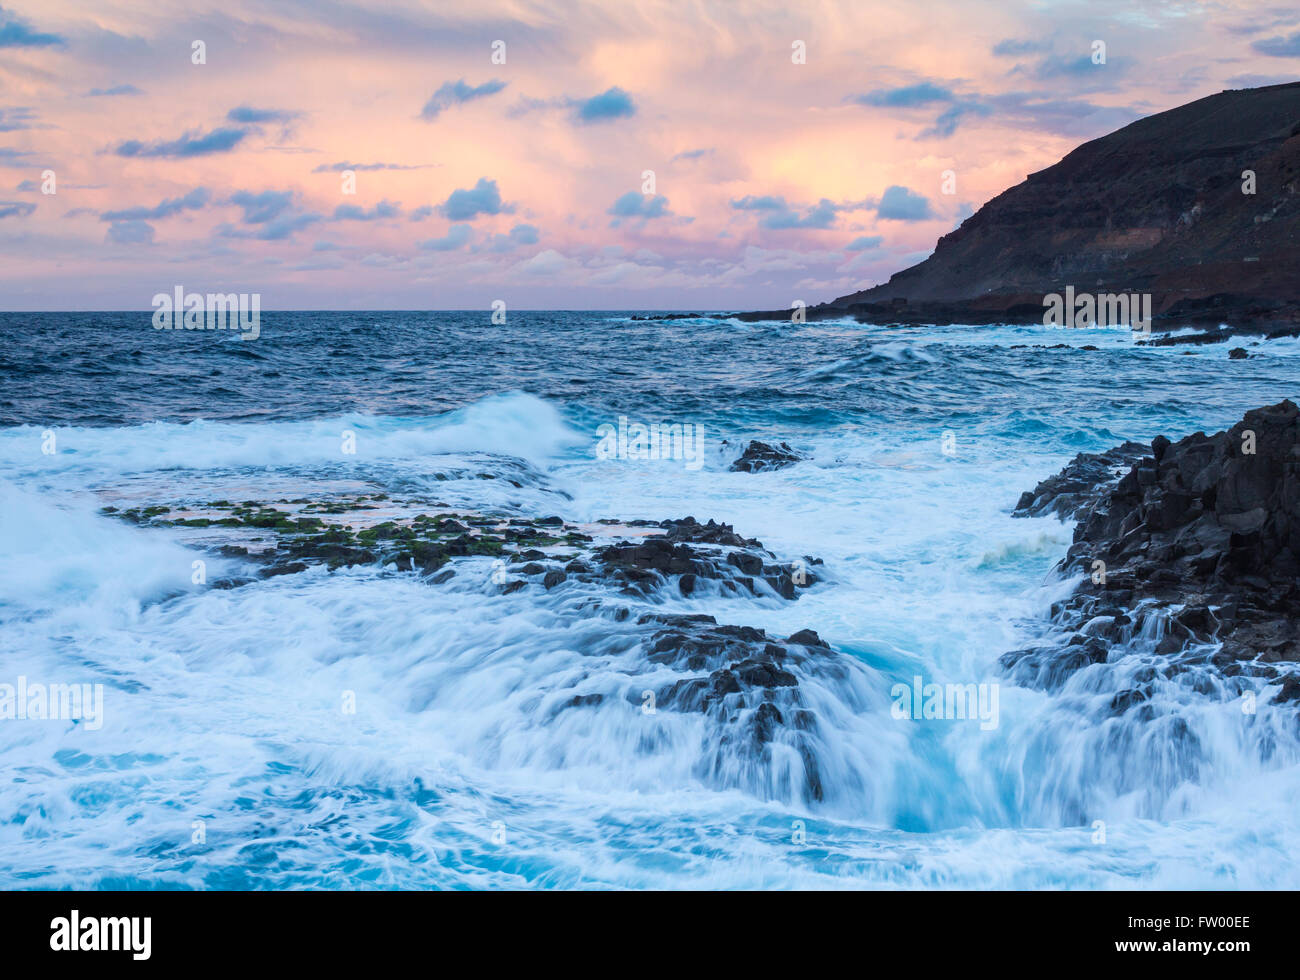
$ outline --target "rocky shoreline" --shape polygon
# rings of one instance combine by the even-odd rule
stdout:
[[[1147,637],[1167,672],[1176,673],[1194,662],[1210,662],[1221,677],[1252,676],[1281,684],[1274,702],[1300,701],[1300,681],[1291,665],[1300,662],[1300,412],[1290,400],[1251,411],[1231,429],[1208,436],[1200,431],[1175,442],[1159,435],[1149,447],[1130,442],[1102,454],[1081,454],[1061,472],[1022,496],[1014,513],[1018,516],[1056,515],[1077,521],[1073,543],[1058,569],[1064,574],[1084,576],[1073,595],[1051,609],[1057,636],[1041,645],[1004,654],[1000,662],[1020,685],[1058,689],[1076,669],[1126,656],[1136,637]],[[1146,700],[1142,689],[1117,696],[1113,708],[1118,714]]]
[[[605,710],[612,698],[634,707],[699,715],[704,723],[697,773],[711,784],[823,804],[832,792],[821,776],[833,763],[818,728],[842,714],[876,709],[864,665],[804,628],[784,638],[679,608],[697,597],[784,605],[827,581],[825,565],[815,556],[781,558],[727,524],[680,519],[570,523],[557,516],[523,519],[450,510],[436,500],[372,493],[328,498],[102,509],[105,514],[146,527],[184,529],[187,543],[234,563],[240,571],[210,582],[217,589],[238,589],[258,581],[367,566],[443,588],[514,602],[516,595],[555,596],[546,606],[578,620],[597,618],[608,625],[590,666],[593,685],[558,679],[542,714],[553,721],[573,711]],[[1082,579],[1069,597],[1053,605],[1044,640],[999,657],[1005,673],[1016,685],[1058,692],[1076,672],[1095,664],[1143,664],[1104,682],[1112,716],[1135,711],[1152,719],[1152,683],[1183,674],[1200,693],[1221,697],[1252,696],[1262,679],[1277,703],[1300,701],[1300,409],[1286,401],[1250,412],[1227,432],[1120,445],[1104,453],[1083,454],[1020,498],[1013,515],[1076,521],[1074,540],[1058,571]],[[749,443],[740,469],[753,472],[802,457],[784,444]]]
[[[1138,346],[1198,346],[1226,342],[1235,336],[1256,337],[1266,340],[1300,337],[1300,305],[1283,304],[1263,305],[1253,299],[1228,295],[1191,303],[1183,303],[1152,316],[1151,335],[1136,338]],[[999,325],[1042,326],[1045,309],[1041,297],[1025,297],[1009,303],[991,303],[979,300],[959,303],[827,303],[808,307],[803,311],[805,322],[852,319],[860,323],[897,328],[929,326],[994,326]],[[667,321],[723,317],[749,323],[791,322],[792,312],[788,310],[637,315],[634,320]]]
[[[210,552],[241,564],[247,571],[212,581],[212,587],[228,590],[321,567],[331,573],[359,566],[379,567],[387,574],[415,576],[435,588],[462,588],[507,601],[528,589],[577,599],[573,612],[583,618],[600,617],[610,625],[609,643],[628,647],[608,669],[626,681],[625,701],[637,707],[702,715],[707,726],[697,770],[702,778],[718,786],[755,789],[813,803],[825,801],[817,715],[804,695],[804,683],[862,668],[829,647],[809,628],[780,639],[757,627],[719,624],[713,616],[660,612],[660,607],[701,595],[784,603],[822,582],[822,560],[811,556],[782,561],[755,539],[742,537],[729,525],[692,518],[624,522],[608,519],[578,526],[555,516],[534,519],[502,518],[462,512],[411,513],[437,501],[398,499],[380,493],[318,500],[218,501],[182,507],[102,508],[102,513],[145,527],[185,529]],[[610,695],[577,689],[553,692],[551,719],[571,710],[597,710]],[[601,585],[596,598],[582,585]]]

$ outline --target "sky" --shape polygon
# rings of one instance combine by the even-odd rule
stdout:
[[[930,254],[935,242],[991,198],[1085,142],[1137,119],[1223,90],[1300,80],[1300,6],[1250,2],[938,0],[612,0],[608,2],[249,0],[0,0],[0,310],[149,310],[154,294],[174,291],[259,293],[263,309],[488,309],[499,299],[512,309],[773,309],[820,302],[875,284]]]

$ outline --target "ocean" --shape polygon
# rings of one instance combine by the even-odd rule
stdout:
[[[98,718],[0,718],[0,886],[8,888],[1300,888],[1300,733],[1293,705],[1271,706],[1261,679],[1255,714],[1205,670],[1164,676],[1147,636],[1127,657],[1078,671],[1054,692],[1015,686],[998,658],[1052,632],[1047,611],[1075,585],[1054,572],[1073,530],[1056,518],[1012,518],[1018,496],[1083,452],[1228,427],[1250,409],[1297,395],[1300,343],[1241,340],[1251,358],[1231,361],[1227,345],[1139,347],[1127,332],[1014,326],[882,327],[847,321],[746,324],[721,315],[648,322],[622,312],[510,312],[506,325],[478,312],[263,312],[257,341],[222,332],[153,330],[148,313],[0,313],[0,683],[101,685]],[[634,596],[598,580],[501,592],[490,556],[461,557],[447,582],[392,565],[314,566],[266,578],[226,544],[236,528],[123,521],[123,512],[233,502],[358,500],[385,519],[432,511],[523,520],[555,516],[590,530],[687,517],[729,523],[783,560],[819,557],[819,579],[796,597],[666,589]],[[810,628],[833,649],[836,669],[800,680],[804,706],[818,718],[819,799],[800,791],[800,761],[775,743],[761,752],[719,737],[701,713],[643,708],[645,613],[703,615],[782,638]],[[698,460],[597,453],[603,425],[692,426],[703,450]],[[986,718],[898,716],[897,691],[917,683],[974,685],[997,699]],[[749,439],[788,443],[809,458],[770,473],[728,469]],[[1116,715],[1111,702],[1142,671],[1152,711]]]

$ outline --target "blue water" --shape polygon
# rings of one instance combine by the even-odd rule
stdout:
[[[1299,394],[1300,345],[1252,345],[1250,360],[1228,360],[1227,346],[1139,348],[1126,333],[1021,327],[882,328],[847,322],[745,325],[724,317],[645,323],[617,313],[513,312],[505,326],[476,313],[264,313],[256,342],[222,332],[155,332],[147,314],[0,314],[0,684],[26,677],[105,684],[104,726],[0,719],[0,885],[8,887],[384,888],[759,887],[1299,887],[1300,744],[1294,711],[1269,705],[1264,681],[1252,716],[1211,677],[1157,681],[1151,722],[1107,712],[1110,695],[1153,658],[1148,650],[1082,671],[1057,693],[1017,688],[998,668],[998,656],[1049,633],[1046,609],[1073,586],[1052,574],[1072,531],[1056,519],[1011,519],[1017,497],[1080,452],[1228,426],[1249,409]],[[568,684],[614,695],[637,662],[624,625],[591,611],[601,585],[493,596],[476,559],[446,588],[378,568],[304,571],[223,591],[190,582],[195,558],[230,572],[200,532],[135,527],[99,514],[99,507],[356,494],[434,495],[452,509],[583,522],[688,516],[729,522],[783,558],[821,556],[827,579],[795,601],[709,596],[645,600],[782,635],[811,627],[853,663],[840,682],[808,690],[822,721],[826,801],[807,804],[778,780],[711,781],[698,767],[703,719],[662,710],[649,721],[623,698],[556,715],[549,699]],[[892,718],[889,690],[919,674],[930,680],[1000,685],[998,725]],[[705,465],[597,458],[597,427],[623,417],[644,423],[693,423],[705,433]],[[776,473],[729,473],[737,441],[785,439],[812,459]],[[341,692],[355,696],[356,714],[339,711]]]

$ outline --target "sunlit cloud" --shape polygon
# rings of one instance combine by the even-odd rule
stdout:
[[[0,172],[8,199],[0,229],[0,301],[146,308],[159,280],[231,281],[264,293],[267,308],[346,307],[382,296],[395,308],[485,306],[500,296],[536,307],[770,308],[786,304],[796,283],[812,302],[873,285],[927,253],[974,208],[1080,145],[1141,117],[1223,89],[1294,80],[1300,20],[1280,6],[1265,12],[1238,0],[1208,6],[1134,0],[1113,23],[1085,5],[1011,6],[991,0],[938,0],[925,11],[871,0],[832,0],[800,12],[777,0],[686,7],[671,0],[577,0],[563,11],[504,0],[401,5],[339,0],[317,9],[252,0],[163,0],[148,6],[117,0],[0,0]],[[808,40],[806,62],[791,61],[791,39]],[[57,195],[43,194],[46,169],[57,173]],[[205,63],[191,61],[191,45],[206,41]],[[1104,64],[1093,60],[1093,40],[1107,42]],[[959,193],[940,190],[951,171]]]

